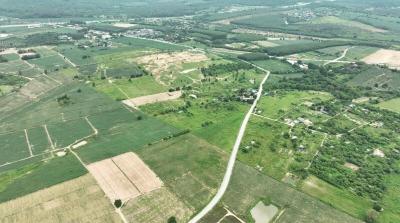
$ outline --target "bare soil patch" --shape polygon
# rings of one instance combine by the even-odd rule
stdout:
[[[365,63],[370,64],[375,64],[386,65],[392,68],[396,69],[400,69],[400,51],[383,49],[381,49],[376,52],[362,59]]]
[[[136,26],[136,24],[126,23],[114,23],[113,25],[114,27],[123,28],[128,28]]]
[[[136,60],[139,64],[143,64],[147,70],[151,71],[157,81],[161,82],[160,79],[160,75],[164,72],[168,71],[172,67],[182,68],[182,64],[189,63],[193,63],[202,62],[208,60],[208,58],[205,54],[196,52],[184,51],[185,52],[164,53],[147,55],[142,57],[137,58]]]
[[[161,187],[162,186],[162,182],[157,176],[136,154],[131,152],[87,165],[89,170],[105,193],[110,199],[112,201],[119,199],[125,202],[142,194],[144,194]]]
[[[129,180],[124,174],[115,164],[111,159],[105,159],[107,160],[100,161],[89,165],[88,168],[90,172],[94,177],[97,181],[99,185],[110,199],[112,201],[119,199],[123,201],[126,201],[132,198],[136,197],[140,195],[140,193],[136,187]]]
[[[352,170],[352,171],[356,171],[359,170],[359,166],[356,165],[352,163],[347,162],[343,165],[346,167]]]
[[[270,205],[266,206],[261,200],[255,207],[250,210],[251,214],[256,223],[269,223],[275,216],[278,212],[279,209],[275,206],[274,205]]]
[[[135,98],[124,100],[123,103],[126,104],[126,105],[134,108],[142,105],[149,104],[166,101],[170,100],[174,100],[180,98],[182,95],[182,91],[177,91],[173,92],[167,92],[151,95],[143,96]]]

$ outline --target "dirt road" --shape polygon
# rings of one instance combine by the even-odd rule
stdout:
[[[340,57],[337,58],[329,61],[325,63],[324,62],[324,66],[330,64],[330,63],[334,63],[339,61],[344,58],[347,54],[348,50],[352,49],[353,48],[355,47],[348,47],[350,48],[346,48]]]

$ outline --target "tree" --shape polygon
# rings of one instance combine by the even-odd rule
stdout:
[[[114,205],[116,208],[120,208],[122,205],[122,201],[119,199],[118,199],[114,201]]]
[[[173,216],[169,218],[167,222],[168,223],[177,223],[177,221],[175,217]]]

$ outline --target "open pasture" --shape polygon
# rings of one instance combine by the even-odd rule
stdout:
[[[40,58],[36,59],[29,60],[29,63],[33,64],[39,67],[44,70],[53,71],[57,69],[67,68],[69,65],[62,57],[57,54],[53,54],[55,55],[41,56]]]
[[[14,166],[14,169],[5,171],[1,168],[0,181],[0,202],[8,201],[37,191],[78,177],[83,175],[88,172],[86,170],[73,155],[69,154],[63,157],[55,157],[51,159],[46,159],[42,161],[36,159],[34,163],[25,163],[21,166]]]
[[[254,169],[239,162],[236,166],[233,175],[230,186],[227,191],[221,203],[227,206],[229,210],[234,212],[245,221],[252,222],[250,211],[260,200],[267,200],[283,210],[282,215],[274,221],[279,222],[312,222],[353,223],[357,222],[361,223],[361,221],[346,214],[324,203],[285,184],[265,175]]]
[[[30,155],[29,149],[25,136],[24,131],[19,131],[14,133],[2,134],[0,135],[0,139],[1,143],[0,148],[1,155],[0,162],[1,167],[9,162],[12,162],[18,160],[29,157]]]
[[[174,44],[164,42],[155,40],[145,39],[130,37],[122,37],[115,40],[114,41],[114,42],[123,44],[127,46],[133,50],[152,50],[170,51],[183,50],[189,48],[187,47],[186,47]]]
[[[309,22],[311,24],[330,24],[346,26],[353,28],[355,28],[370,32],[384,33],[388,31],[368,24],[352,20],[345,19],[334,16],[325,16],[323,17],[319,17],[314,19]]]
[[[13,60],[15,61],[11,61],[4,63],[0,63],[0,72],[3,73],[8,73],[17,74],[20,70],[21,72],[24,71],[29,70],[31,67],[29,64],[21,60]]]
[[[167,87],[159,83],[151,76],[141,76],[143,77],[134,78],[130,80],[125,78],[121,79],[109,80],[95,80],[95,89],[100,92],[104,93],[116,100],[120,100],[137,97],[155,94],[164,92],[168,90]]]
[[[377,106],[381,108],[389,110],[395,112],[400,113],[400,98],[396,98],[386,101],[384,101],[378,104]]]
[[[203,140],[189,134],[186,134],[181,136],[146,147],[137,150],[137,152],[143,160],[160,178],[171,192],[177,195],[188,207],[190,209],[197,211],[204,207],[216,192],[219,186],[223,176],[227,160],[228,155],[223,152],[219,149]]]
[[[110,111],[106,113],[101,113],[90,116],[89,118],[92,124],[99,130],[99,134],[95,137],[88,140],[88,144],[84,146],[77,151],[83,160],[89,163],[98,161],[118,155],[126,152],[133,151],[146,145],[151,144],[179,133],[182,131],[153,118],[148,117],[138,111],[131,111],[125,108],[121,108],[114,111]]]

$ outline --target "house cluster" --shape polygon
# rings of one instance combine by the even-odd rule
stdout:
[[[151,38],[156,38],[156,37],[161,35],[161,32],[157,31],[156,31],[152,29],[142,28],[144,29],[131,30],[127,31],[124,35],[128,37],[134,37]]]
[[[293,17],[301,21],[309,21],[315,18],[316,16],[314,12],[310,10],[306,10],[302,9],[303,10],[293,10],[288,12],[287,14],[289,17]]]
[[[308,119],[307,119],[300,117],[294,120],[287,118],[284,120],[286,124],[293,127],[294,126],[298,124],[303,124],[308,127],[312,126],[313,124],[313,122]]]
[[[256,89],[246,89],[248,90],[241,91],[237,97],[239,101],[249,103],[253,103],[257,96],[258,90]]]

